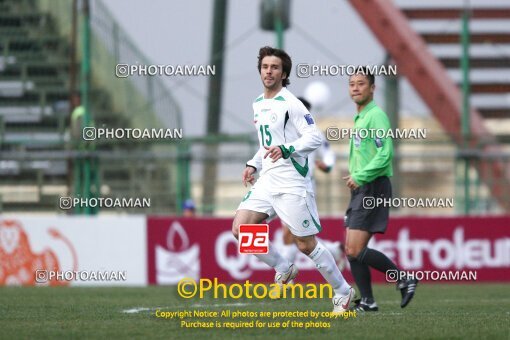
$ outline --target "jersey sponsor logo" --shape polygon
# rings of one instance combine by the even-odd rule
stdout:
[[[308,125],[310,125],[314,124],[314,121],[311,115],[312,114],[308,114],[304,115],[305,120],[307,121]]]
[[[271,122],[274,123],[277,121],[277,117],[276,113],[272,113],[270,119]]]
[[[267,254],[269,246],[269,226],[266,224],[242,224],[239,228],[239,253],[244,254]]]

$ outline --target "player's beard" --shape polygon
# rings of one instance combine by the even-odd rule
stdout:
[[[274,79],[273,82],[268,85],[267,86],[266,81],[263,81],[264,87],[269,91],[274,91],[278,89],[280,84],[281,84],[281,80]]]

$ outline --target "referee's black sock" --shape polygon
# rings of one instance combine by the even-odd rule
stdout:
[[[389,270],[400,271],[396,265],[384,254],[376,250],[366,247],[360,252],[360,253],[357,257],[358,261],[371,267],[381,272],[385,273]]]
[[[354,257],[348,256],[348,258],[353,276],[360,292],[362,299],[365,299],[369,304],[374,302],[371,281],[371,275],[369,266],[360,262]]]

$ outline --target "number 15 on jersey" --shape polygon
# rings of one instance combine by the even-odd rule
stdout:
[[[269,125],[260,125],[260,128],[259,128],[261,136],[262,146],[271,146],[272,138],[272,136],[269,130]]]

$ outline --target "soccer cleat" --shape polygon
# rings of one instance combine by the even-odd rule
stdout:
[[[354,301],[355,304],[356,305],[348,309],[351,311],[362,312],[374,312],[378,311],[378,307],[375,301],[373,303],[369,304],[362,300],[362,299],[358,299]]]
[[[414,296],[418,281],[417,279],[407,279],[407,280],[399,282],[397,285],[397,289],[400,289],[402,298],[401,303],[401,308],[405,308],[407,306]]]
[[[293,264],[291,264],[288,271],[285,273],[276,272],[274,282],[280,286],[280,290],[282,290],[284,284],[289,284],[294,280],[298,273],[298,268]]]
[[[333,308],[332,314],[340,314],[344,312],[349,310],[349,306],[355,295],[355,290],[351,287],[348,294],[344,296],[339,296],[335,295],[332,300],[333,302],[334,310]]]

